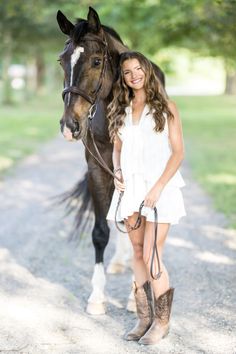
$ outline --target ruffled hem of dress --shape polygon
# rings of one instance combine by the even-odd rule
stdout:
[[[158,216],[158,218],[157,222],[160,223],[167,223],[172,225],[176,225],[179,224],[180,220],[187,215],[186,214],[185,212],[177,217],[173,218],[162,216]],[[119,216],[116,221],[118,222],[122,222],[126,219],[131,216],[136,212],[138,212],[138,210],[134,210],[127,215],[123,217]],[[110,214],[109,212],[106,218],[106,219],[111,221],[115,221],[115,216]],[[155,222],[154,218],[152,219],[144,214],[145,213],[141,213],[142,216],[146,217],[146,221],[151,222]]]
[[[176,187],[170,186],[166,186],[163,191],[157,204],[158,219],[158,223],[163,223],[178,224],[181,218],[186,215],[182,193],[180,189]],[[122,198],[121,203],[117,211],[117,215],[116,219],[118,222],[128,218],[128,217],[133,215],[134,212],[138,212],[140,204],[144,198],[147,192],[150,188],[148,181],[143,181],[141,177],[136,175],[131,185],[128,185],[128,187]],[[119,197],[119,192],[115,189],[109,211],[107,215],[107,219],[115,221],[115,214]],[[146,221],[155,222],[154,210],[150,208],[144,207],[142,210],[141,214],[146,217]],[[143,183],[140,183],[141,179]]]

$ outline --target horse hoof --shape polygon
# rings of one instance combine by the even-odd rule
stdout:
[[[101,315],[106,313],[105,307],[104,303],[88,303],[86,310],[87,313],[93,315]]]
[[[133,300],[129,299],[126,307],[127,311],[131,312],[135,312],[137,311],[136,309],[136,305],[135,300]]]
[[[107,268],[106,272],[109,274],[111,274],[124,273],[126,268],[123,264],[117,263],[110,263],[108,267]]]

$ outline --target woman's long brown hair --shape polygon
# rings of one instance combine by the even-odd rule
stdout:
[[[149,107],[151,112],[152,112],[155,123],[155,132],[161,132],[164,130],[165,122],[165,114],[169,120],[174,117],[169,109],[167,101],[168,98],[162,85],[155,73],[151,63],[145,56],[138,52],[126,52],[121,54],[119,65],[119,75],[113,90],[113,99],[108,106],[108,115],[109,123],[108,128],[111,141],[113,141],[118,131],[124,124],[125,112],[125,108],[130,105],[131,101],[134,97],[132,89],[126,85],[122,69],[122,66],[125,61],[131,59],[137,59],[139,62],[142,69],[145,74],[145,80],[144,87],[146,94],[146,103]]]

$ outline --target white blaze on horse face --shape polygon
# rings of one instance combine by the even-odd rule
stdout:
[[[80,58],[80,54],[84,52],[84,48],[79,46],[78,47],[77,46],[71,56],[71,67],[70,82],[70,86],[72,86],[73,82],[73,71],[74,67],[79,59]],[[69,91],[68,95],[68,99],[67,104],[69,107],[71,93]]]

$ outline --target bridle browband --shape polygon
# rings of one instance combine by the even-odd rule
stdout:
[[[88,146],[86,140],[82,137],[82,141],[85,147],[90,154],[106,172],[110,174],[114,178],[122,182],[113,171],[109,167],[101,155],[95,141],[91,123],[96,113],[97,109],[97,105],[100,97],[102,86],[106,72],[108,62],[111,58],[108,48],[108,44],[105,36],[103,32],[103,38],[94,35],[90,38],[86,37],[86,40],[94,41],[98,41],[104,45],[103,60],[103,64],[99,79],[97,85],[96,89],[92,92],[92,96],[88,94],[79,88],[72,85],[63,89],[62,96],[64,101],[66,94],[71,93],[76,94],[82,97],[91,104],[88,114],[88,132],[90,133],[94,149],[97,154],[97,157]],[[154,233],[155,234],[152,253],[150,269],[150,274],[153,279],[156,280],[161,277],[160,261],[157,246],[157,238],[158,220],[158,216],[156,207],[154,207],[155,226]],[[117,219],[117,214],[120,203],[124,192],[120,192],[119,198],[116,209],[115,216],[115,223],[118,230],[123,233],[127,233],[136,230],[140,227],[141,223],[141,212],[144,205],[144,200],[140,205],[137,220],[133,226],[128,223],[128,221],[125,222],[128,231],[124,231],[118,226]],[[158,272],[155,276],[154,271],[154,259],[156,255],[157,260]]]

